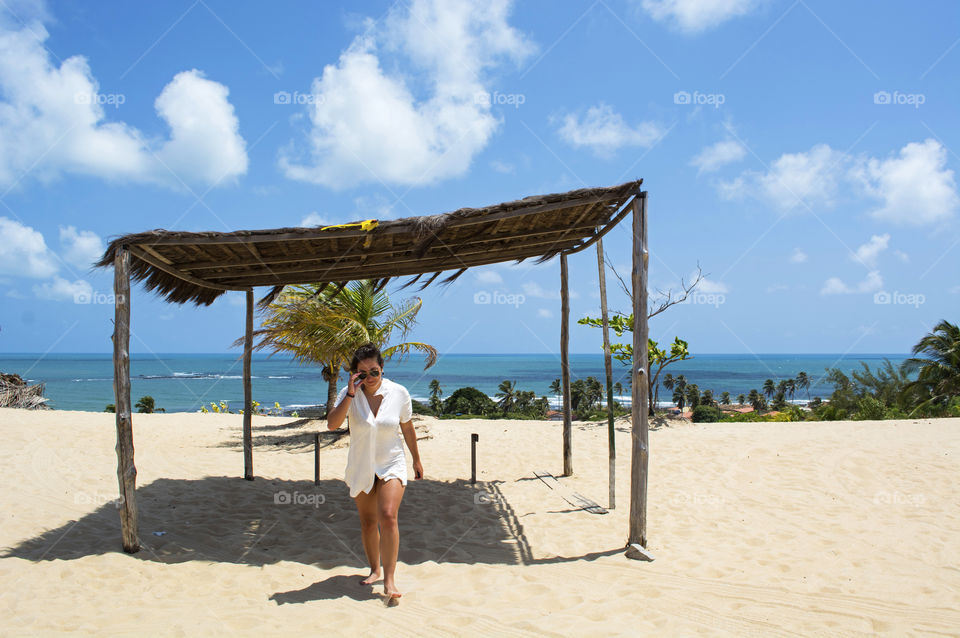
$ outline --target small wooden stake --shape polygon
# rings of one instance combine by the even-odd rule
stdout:
[[[320,482],[320,432],[314,434],[315,440],[315,459],[314,484],[319,486]]]
[[[476,484],[476,446],[479,438],[477,433],[471,433],[471,484]]]

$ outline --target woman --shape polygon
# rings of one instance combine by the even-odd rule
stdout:
[[[350,440],[345,479],[359,512],[362,540],[371,571],[361,584],[371,585],[381,578],[381,560],[383,567],[384,593],[389,601],[402,596],[396,586],[394,576],[399,547],[398,510],[407,482],[407,470],[401,431],[412,456],[416,479],[424,478],[412,419],[412,405],[409,393],[405,387],[383,377],[383,356],[374,344],[368,342],[355,350],[350,367],[350,380],[337,396],[336,405],[328,416],[328,428],[332,430],[340,427],[345,417],[349,417]]]

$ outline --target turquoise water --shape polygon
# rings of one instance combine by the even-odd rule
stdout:
[[[239,354],[132,354],[131,358],[132,400],[148,394],[166,411],[198,411],[200,406],[225,400],[235,412],[243,406],[242,363]],[[424,372],[422,356],[385,364],[385,376],[406,386],[415,400],[426,401],[430,380],[439,379],[445,397],[461,386],[473,386],[493,397],[501,380],[511,379],[520,390],[532,390],[556,404],[557,398],[550,395],[549,384],[561,375],[559,356],[539,354],[450,354],[441,356],[437,364]],[[887,357],[896,365],[909,355],[899,354],[839,355],[823,354],[780,354],[746,355],[708,354],[670,365],[666,370],[676,376],[683,373],[689,383],[697,383],[702,390],[711,389],[717,398],[725,390],[733,397],[760,388],[765,379],[793,378],[802,370],[811,377],[810,396],[826,397],[832,391],[821,378],[829,366],[848,371],[859,368],[862,360],[874,369]],[[114,401],[111,354],[0,354],[0,371],[19,374],[33,383],[44,382],[50,406],[56,409],[98,411]],[[253,398],[266,407],[278,402],[288,410],[326,402],[327,390],[318,367],[299,365],[285,357],[254,354],[252,368]],[[571,354],[571,380],[593,375],[604,383],[603,357],[596,354]],[[620,381],[629,400],[628,374],[625,366],[614,360],[614,382]],[[661,389],[661,404],[669,399],[669,393]],[[794,399],[806,399],[806,392],[798,392]],[[341,374],[341,388],[347,375]]]

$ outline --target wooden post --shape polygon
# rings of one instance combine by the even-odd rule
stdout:
[[[243,363],[243,379],[244,401],[243,428],[244,472],[244,479],[253,481],[254,477],[252,465],[252,401],[251,366],[254,297],[252,289],[247,289],[246,294],[246,312]]]
[[[314,482],[315,486],[320,484],[320,432],[315,433],[315,446],[314,457],[315,463]]]
[[[573,475],[571,438],[572,432],[569,357],[569,313],[568,278],[567,255],[561,252],[560,257],[561,281],[561,342],[560,346],[562,374],[563,408],[563,476],[569,476]]]
[[[476,446],[479,438],[477,433],[471,433],[471,484],[476,484]]]
[[[608,472],[608,509],[615,509],[615,467],[616,463],[614,415],[613,408],[613,391],[612,368],[605,280],[605,272],[602,239],[598,239],[596,246],[597,252],[599,275],[599,284],[601,308],[605,372],[606,376],[608,425],[608,447],[609,451]]]
[[[120,513],[123,551],[135,554],[139,549],[137,505],[135,493],[137,469],[135,468],[132,423],[129,347],[130,325],[130,252],[126,246],[122,246],[115,252],[114,269],[115,318],[112,338],[113,348],[115,415],[117,434],[116,450],[118,461],[118,475],[120,498],[119,509]]]
[[[646,198],[647,192],[641,192],[633,201],[633,224],[632,279],[634,324],[633,337],[632,428],[631,486],[631,500],[627,557],[651,559],[643,551],[647,546],[646,517],[648,464],[648,422],[647,407],[648,379],[647,270],[648,264]]]

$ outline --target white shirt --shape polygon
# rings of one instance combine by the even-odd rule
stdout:
[[[399,478],[403,485],[407,485],[407,469],[400,423],[410,421],[412,417],[412,404],[410,395],[405,387],[384,377],[374,395],[383,396],[375,417],[362,389],[356,388],[347,413],[350,435],[349,451],[345,473],[345,480],[350,490],[350,496],[355,497],[362,491],[369,494],[375,483],[375,474],[383,479]],[[346,395],[348,387],[344,387],[338,394],[335,405],[339,405]]]

